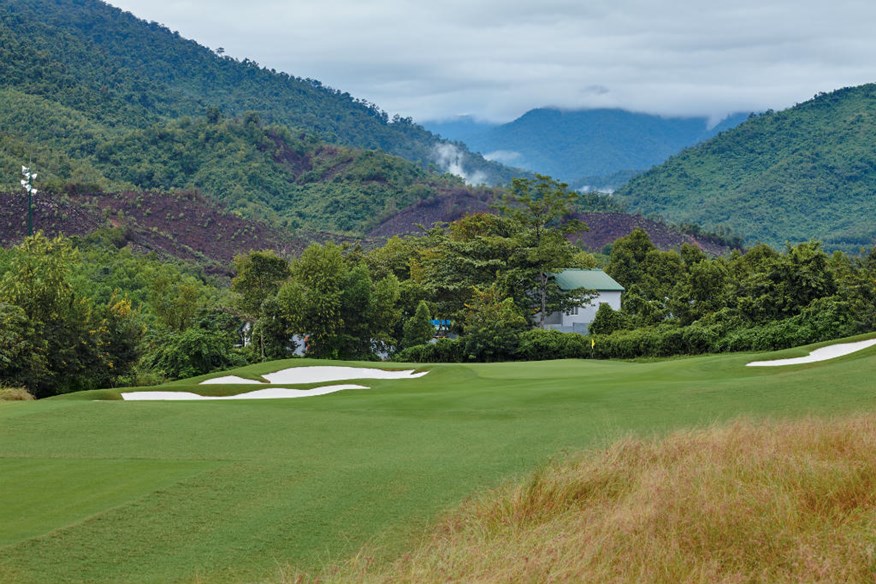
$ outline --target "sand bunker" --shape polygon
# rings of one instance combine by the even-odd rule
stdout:
[[[424,376],[429,372],[416,373],[412,370],[395,371],[370,368],[342,367],[338,366],[312,366],[310,367],[295,367],[267,374],[262,377],[270,384],[297,384],[316,383],[360,379],[412,379]],[[235,376],[225,376],[204,381],[200,384],[255,384],[260,382]]]
[[[416,373],[412,370],[393,371],[370,368],[365,368],[330,366],[312,366],[291,368],[264,375],[265,382],[234,376],[225,376],[202,381],[201,385],[221,384],[250,385],[304,384],[359,379],[412,379],[424,376],[429,372]],[[302,390],[287,388],[269,388],[228,396],[203,396],[190,392],[156,391],[130,392],[120,394],[124,400],[135,401],[180,400],[226,400],[249,399],[278,399],[297,398],[324,395],[347,389],[369,389],[363,385],[330,385],[307,390]]]
[[[201,384],[258,384],[260,385],[265,383],[261,381],[234,376],[225,376],[207,380],[200,383]]]
[[[876,345],[876,339],[872,339],[858,342],[837,344],[817,349],[811,352],[808,356],[803,357],[766,361],[749,362],[746,366],[757,366],[761,367],[776,366],[782,366],[802,364],[824,361],[853,353],[867,348]]]
[[[308,390],[301,390],[286,388],[269,388],[228,396],[204,396],[189,392],[150,391],[121,393],[122,399],[130,401],[201,400],[227,400],[250,399],[284,399],[308,397],[328,394],[344,390],[359,389],[369,389],[363,385],[336,385],[320,387]]]

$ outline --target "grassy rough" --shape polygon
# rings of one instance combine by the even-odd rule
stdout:
[[[831,421],[811,419],[772,425],[742,421],[706,430],[677,432],[662,440],[624,439],[602,452],[591,453],[542,469],[527,481],[476,499],[442,521],[420,546],[391,565],[375,569],[364,552],[346,566],[320,579],[331,582],[485,582],[719,583],[874,582],[876,570],[876,415],[868,414]]]
[[[14,387],[4,387],[0,386],[0,401],[28,401],[36,399],[33,395],[24,388]]]

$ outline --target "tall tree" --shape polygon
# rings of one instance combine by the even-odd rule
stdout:
[[[236,304],[251,325],[253,336],[257,344],[258,355],[263,359],[283,353],[287,344],[276,335],[282,327],[277,321],[276,303],[267,301],[274,299],[283,282],[288,279],[291,273],[288,262],[269,249],[265,251],[254,251],[236,256],[233,261],[236,272],[231,284],[232,290],[237,293]],[[266,341],[266,335],[273,337]]]
[[[393,340],[390,334],[400,316],[398,309],[399,287],[397,279],[393,274],[374,282],[366,265],[362,263],[351,266],[346,260],[340,247],[331,243],[324,245],[315,244],[308,247],[291,266],[292,277],[278,291],[278,302],[294,333],[309,336],[308,355],[321,358],[371,358],[376,344],[391,344]]]
[[[498,208],[501,214],[511,220],[516,227],[513,263],[515,267],[510,289],[518,291],[518,302],[530,298],[529,304],[536,308],[539,316],[539,326],[543,327],[545,318],[551,311],[568,309],[583,291],[561,291],[554,281],[551,275],[565,268],[572,267],[580,251],[567,240],[566,235],[588,229],[585,224],[573,216],[579,196],[577,192],[569,190],[568,185],[537,173],[534,179],[514,179]]]
[[[405,348],[427,343],[433,338],[435,332],[435,328],[432,323],[429,309],[426,301],[420,301],[417,307],[415,314],[404,323],[404,335],[402,341],[402,347]]]

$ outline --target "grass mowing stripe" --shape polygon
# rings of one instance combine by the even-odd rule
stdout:
[[[4,458],[0,460],[0,499],[8,503],[0,507],[0,546],[8,545],[66,527],[130,501],[157,489],[166,487],[184,478],[203,471],[216,463],[181,462],[158,460],[126,460],[122,459],[96,460],[68,458],[64,459]]]

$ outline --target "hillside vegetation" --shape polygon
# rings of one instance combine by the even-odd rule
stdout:
[[[104,125],[145,127],[164,119],[203,115],[212,107],[231,117],[250,111],[258,112],[266,121],[308,130],[326,142],[370,149],[378,149],[425,164],[436,162],[434,148],[441,141],[407,118],[390,118],[376,106],[310,79],[303,79],[262,67],[247,58],[240,61],[220,55],[154,22],[148,23],[98,0],[21,0],[0,5],[0,86],[16,89],[78,111]],[[470,172],[481,172],[496,180],[508,180],[507,170],[464,152],[464,162]]]
[[[330,573],[319,582],[476,582],[480,583],[567,582],[698,584],[742,582],[767,584],[872,582],[876,557],[872,543],[876,521],[876,415],[870,414],[835,420],[810,419],[788,423],[757,424],[745,421],[711,429],[679,432],[661,440],[625,439],[600,452],[589,452],[542,469],[525,481],[495,492],[479,495],[440,522],[419,545],[394,563],[380,568],[369,567],[367,551],[336,573]]]
[[[702,141],[736,125],[746,118],[740,114],[731,116],[712,127],[706,117],[664,117],[615,109],[569,110],[543,108],[529,111],[514,121],[499,125],[479,123],[468,118],[444,123],[431,123],[426,126],[442,136],[465,143],[472,150],[495,157],[502,162],[559,178],[576,186],[618,187],[637,171],[643,171],[663,161],[684,148]]]
[[[32,166],[40,175],[35,187],[55,193],[133,190],[198,189],[244,215],[268,219],[278,225],[361,234],[393,212],[427,197],[440,196],[446,188],[465,188],[461,178],[439,174],[451,168],[475,182],[505,182],[511,171],[444,142],[407,119],[390,119],[377,107],[320,84],[260,68],[256,63],[223,57],[154,23],[147,23],[97,0],[74,1],[25,0],[0,6],[0,190],[16,191],[22,164]]]
[[[748,243],[763,242],[776,246],[815,239],[823,241],[826,248],[855,251],[876,241],[876,154],[872,138],[876,129],[876,83],[825,93],[785,111],[761,114],[703,144],[689,149],[631,181],[618,192],[632,209],[645,213],[655,213],[671,221],[696,223],[710,229],[727,228],[745,237]]]
[[[0,122],[10,133],[0,135],[0,183],[10,192],[16,188],[22,162],[33,158],[39,173],[38,188],[54,193],[74,193],[114,190],[166,191],[173,189],[198,189],[231,210],[284,227],[363,233],[394,211],[428,197],[438,196],[449,189],[467,189],[460,178],[433,173],[407,160],[380,152],[326,144],[306,132],[289,130],[286,126],[265,124],[258,114],[250,113],[241,118],[224,119],[217,114],[157,122],[142,128],[106,127],[75,111],[15,90],[0,90]]]

